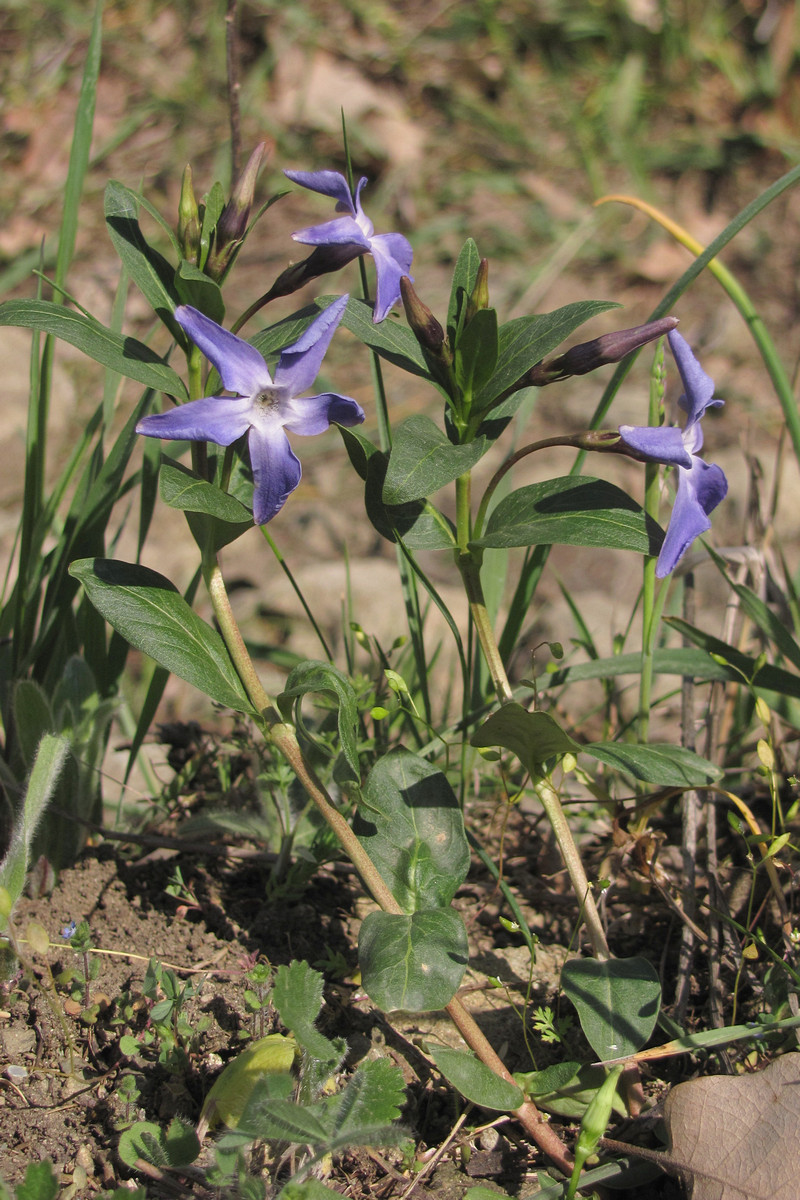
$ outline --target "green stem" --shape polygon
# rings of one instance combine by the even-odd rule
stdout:
[[[583,910],[583,915],[595,957],[601,960],[611,957],[591,887],[557,793],[545,779],[536,784],[536,790],[554,833],[575,894]],[[473,556],[469,553],[459,555],[457,564],[461,573],[476,630],[488,665],[498,699],[502,705],[513,699],[513,693],[500,654],[485,604],[480,577],[480,567]]]
[[[222,636],[251,701],[260,714],[269,740],[287,761],[320,813],[334,833],[374,898],[384,911],[400,914],[402,910],[348,823],[332,802],[321,782],[306,762],[292,726],[284,722],[257,675],[232,610],[218,562],[210,559],[204,563],[203,574]]]

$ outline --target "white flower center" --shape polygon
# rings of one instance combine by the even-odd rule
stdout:
[[[265,417],[280,415],[280,411],[288,398],[286,387],[273,386],[263,388],[252,397],[253,408],[260,416]]]

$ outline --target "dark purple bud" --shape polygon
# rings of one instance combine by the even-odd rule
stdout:
[[[408,322],[420,345],[433,355],[441,356],[445,343],[445,331],[430,309],[418,297],[408,276],[403,276],[400,280],[400,291]]]
[[[557,357],[536,364],[517,386],[543,386],[574,376],[586,374],[602,366],[617,362],[649,342],[667,334],[677,326],[678,320],[673,317],[666,317],[626,330],[616,331],[575,346]]]

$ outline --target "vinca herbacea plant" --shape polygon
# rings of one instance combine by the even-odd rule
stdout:
[[[692,348],[692,331],[677,332],[681,292],[720,246],[710,247],[649,320],[574,344],[577,329],[617,305],[588,299],[506,320],[491,303],[488,263],[468,238],[455,261],[447,309],[436,314],[426,300],[425,263],[404,233],[376,233],[360,202],[367,180],[333,170],[284,171],[290,182],[334,201],[337,217],[286,234],[287,264],[257,302],[244,308],[236,291],[236,258],[256,219],[283,220],[276,195],[251,219],[267,148],[259,145],[226,199],[219,183],[198,203],[191,170],[184,174],[175,229],[157,246],[141,213],[154,211],[146,198],[120,182],[109,183],[104,208],[109,236],[158,324],[158,336],[142,342],[56,300],[13,301],[0,308],[0,320],[58,336],[145,389],[102,470],[104,504],[158,476],[158,503],[183,511],[196,546],[198,577],[185,595],[147,562],[147,519],[142,524],[137,562],[110,558],[95,525],[71,546],[58,575],[69,614],[79,586],[82,607],[72,631],[95,630],[80,646],[113,693],[129,646],[156,661],[132,751],[140,747],[170,671],[254,727],[265,759],[287,767],[375,904],[359,928],[359,984],[383,1013],[446,1011],[464,1041],[459,1050],[426,1043],[429,1061],[469,1102],[513,1116],[550,1163],[571,1178],[571,1194],[615,1107],[636,1089],[636,1059],[660,1018],[661,986],[650,960],[613,951],[597,900],[605,885],[589,870],[563,800],[576,797],[614,808],[715,785],[722,771],[690,747],[647,737],[653,672],[683,676],[687,661],[657,659],[659,619],[675,571],[689,547],[705,534],[729,487],[722,469],[702,459],[704,415],[723,404]],[[473,850],[487,860],[531,955],[536,946],[501,870],[477,842],[469,815],[475,791],[538,804],[546,816],[571,889],[577,955],[565,965],[560,981],[597,1061],[626,1063],[594,1076],[574,1151],[536,1105],[593,1068],[573,1062],[558,1089],[528,1069],[512,1073],[458,994],[470,959],[470,937],[454,899],[468,874]],[[327,651],[288,670],[281,694],[270,695],[231,605],[221,551],[244,536],[267,573],[282,559],[274,541],[304,485],[294,437],[327,436],[327,451],[350,463],[350,498],[363,495],[363,519],[395,553],[409,626],[390,653],[379,647],[367,668]],[[315,1200],[324,1186],[298,1191],[315,1165],[344,1145],[396,1138],[402,1083],[397,1067],[364,1063],[343,1091],[334,1086],[347,1046],[313,1028],[322,1000],[322,979],[297,962],[276,972],[276,1004],[288,1033],[263,1035],[204,1107],[203,1129],[231,1108],[230,1084],[247,1074],[256,1099],[240,1106],[223,1143],[236,1154],[258,1137],[286,1139],[306,1152],[293,1195]],[[551,702],[546,683],[511,670],[552,545],[568,545],[587,558],[622,550],[642,559],[643,641],[633,669],[642,679],[639,720],[599,737],[572,726]],[[593,420],[579,431],[540,427],[537,391],[618,363]],[[1,863],[0,925],[9,923],[48,791],[32,771],[36,822],[15,825],[13,859]],[[358,260],[363,294],[325,294],[270,324],[269,304]],[[637,363],[643,423],[602,426],[620,379],[651,344],[652,375]],[[381,376],[384,359],[427,388],[427,411],[396,420],[397,402]],[[441,613],[457,666],[436,700],[431,689],[441,646],[432,647],[424,613]],[[14,651],[18,679],[61,636],[45,605],[48,627]],[[462,589],[467,622],[450,612],[422,557],[439,553],[443,572]],[[609,457],[641,463],[642,491],[630,494],[608,478]],[[342,372],[344,353],[354,365],[373,361],[376,400],[353,399],[355,369]],[[22,687],[6,727],[21,723],[23,700],[45,712],[40,696]],[[213,625],[193,607],[199,578],[213,609]],[[142,1149],[135,1133],[126,1138],[126,1161],[136,1165]],[[679,392],[684,428],[663,420]],[[293,241],[314,248],[301,263],[290,262]],[[522,464],[540,467],[537,482],[519,482]],[[170,996],[175,1013],[185,997],[175,975]],[[35,762],[23,737],[17,765]],[[663,338],[678,368],[664,363]],[[552,676],[563,648],[552,645]],[[114,630],[107,644],[101,616]]]

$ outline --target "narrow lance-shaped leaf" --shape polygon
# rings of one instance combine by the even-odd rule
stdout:
[[[146,345],[132,337],[116,334],[99,323],[76,311],[50,301],[37,300],[9,300],[0,306],[0,325],[35,329],[52,335],[74,346],[91,359],[150,388],[184,399],[187,395],[185,385],[176,371]]]
[[[174,269],[162,255],[148,244],[141,230],[138,219],[138,203],[136,194],[124,185],[112,180],[107,185],[105,195],[105,218],[110,237],[131,278],[137,285],[151,306],[181,345],[186,345],[185,335],[172,317],[180,301],[174,282]]]
[[[475,398],[475,410],[483,410],[510,388],[514,387],[533,366],[559,345],[578,327],[592,317],[611,308],[620,307],[616,303],[601,301],[578,301],[548,313],[521,317],[506,323],[499,328],[497,367],[493,375]]]
[[[196,614],[167,579],[156,572],[142,566],[106,559],[83,559],[72,564],[69,571],[84,587],[92,603],[111,625],[125,637],[127,641],[222,705],[250,715],[255,713],[220,635]]]

